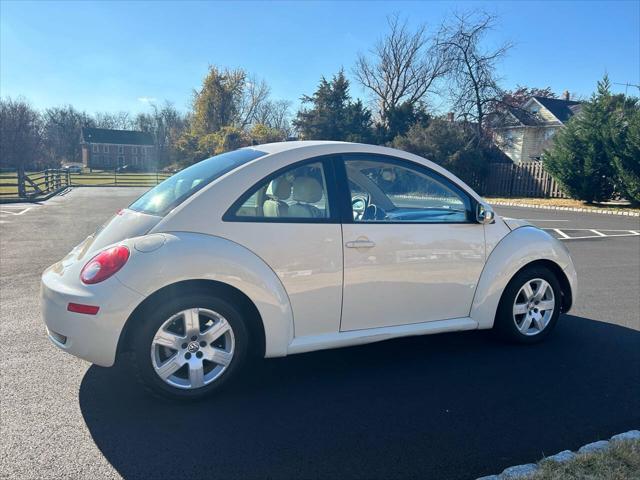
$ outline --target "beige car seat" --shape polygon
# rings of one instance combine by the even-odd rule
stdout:
[[[311,204],[321,201],[323,194],[323,189],[321,184],[314,178],[305,176],[296,178],[293,183],[292,190],[292,196],[294,203],[289,206],[289,217],[298,218],[323,218],[323,214],[317,207]]]
[[[265,217],[287,217],[288,213],[289,207],[285,200],[290,199],[292,187],[291,183],[284,178],[277,178],[270,182],[266,192],[267,197],[263,203],[263,213]]]

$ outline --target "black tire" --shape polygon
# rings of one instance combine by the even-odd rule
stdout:
[[[534,266],[530,267],[526,267],[515,275],[510,281],[504,291],[499,304],[494,325],[494,330],[506,341],[524,344],[531,344],[541,342],[551,333],[557,322],[559,317],[562,301],[560,284],[554,273],[544,266]],[[520,289],[529,281],[535,279],[541,279],[546,281],[553,291],[553,295],[555,302],[554,309],[550,319],[545,326],[540,332],[529,335],[524,334],[519,330],[514,317],[513,307]]]
[[[206,294],[199,294],[195,293],[171,299],[166,303],[149,308],[138,318],[133,320],[137,323],[132,342],[133,350],[132,360],[133,368],[137,378],[147,391],[157,396],[177,400],[193,400],[203,398],[219,390],[237,375],[246,361],[250,347],[250,334],[239,310],[225,300]],[[152,341],[159,328],[170,318],[180,312],[191,308],[198,308],[211,310],[220,314],[227,320],[233,332],[234,342],[234,352],[231,361],[217,378],[211,382],[199,388],[187,389],[174,386],[167,383],[157,374],[152,363],[151,352]]]

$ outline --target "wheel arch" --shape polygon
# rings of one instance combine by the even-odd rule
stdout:
[[[240,309],[243,319],[247,321],[247,326],[254,344],[252,354],[263,358],[266,350],[266,339],[263,321],[258,309],[251,299],[239,289],[223,282],[209,279],[191,279],[177,282],[164,286],[147,297],[135,308],[126,321],[120,335],[116,352],[116,362],[122,353],[131,351],[134,327],[137,321],[160,303],[169,299],[188,293],[201,293],[207,295],[221,297],[231,302]]]
[[[220,237],[190,232],[160,233],[164,238],[164,243],[153,251],[136,250],[138,238],[128,239],[125,244],[130,247],[131,254],[126,266],[116,274],[117,280],[143,297],[139,303],[132,306],[120,332],[120,337],[128,339],[130,330],[143,310],[168,295],[179,295],[187,288],[195,288],[233,298],[246,308],[253,321],[258,318],[261,325],[260,337],[264,337],[264,356],[269,357],[285,356],[294,332],[292,309],[288,295],[277,274],[259,257],[251,251],[236,243]]]
[[[570,310],[575,298],[576,280],[575,270],[567,249],[556,239],[544,231],[532,226],[525,226],[517,229],[505,236],[494,249],[488,259],[479,280],[472,305],[470,316],[478,322],[478,329],[492,328],[497,310],[505,288],[514,276],[524,269],[537,265],[544,266],[554,273],[560,283],[562,291],[562,312]]]
[[[566,312],[572,307],[573,297],[570,282],[564,270],[554,261],[547,259],[538,259],[527,264],[515,273],[512,278],[523,270],[537,266],[545,267],[552,272],[560,283],[562,301],[561,304],[561,312]]]

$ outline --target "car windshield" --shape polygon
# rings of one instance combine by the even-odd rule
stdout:
[[[267,154],[266,152],[248,148],[237,150],[217,155],[199,162],[175,174],[144,194],[128,207],[132,210],[153,215],[163,215],[180,204],[190,196],[223,175],[237,168],[242,165]]]

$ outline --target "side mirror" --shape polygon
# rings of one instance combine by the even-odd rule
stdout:
[[[476,221],[481,224],[489,224],[494,222],[495,218],[495,213],[492,208],[488,205],[480,203],[477,207],[476,214]]]

